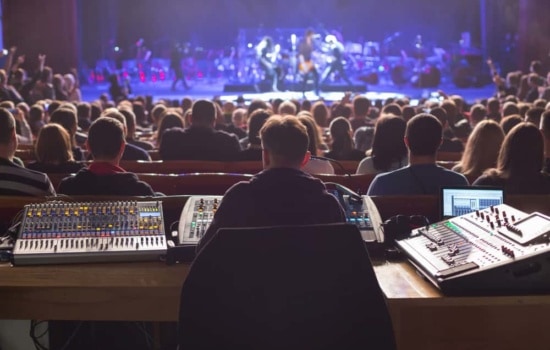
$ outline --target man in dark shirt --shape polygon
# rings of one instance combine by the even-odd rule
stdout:
[[[127,138],[128,130],[125,117],[120,111],[115,108],[109,108],[102,112],[101,116],[106,117],[113,118],[117,120],[122,124],[125,137],[126,137],[126,144],[123,155],[121,160],[128,161],[142,160],[143,161],[151,161],[151,157],[146,150],[138,146],[128,142]]]
[[[94,159],[88,168],[84,168],[74,175],[66,178],[62,180],[59,186],[59,193],[70,195],[110,195],[149,196],[155,194],[151,187],[146,183],[139,180],[135,173],[130,173],[119,167],[119,163],[122,157],[126,145],[124,135],[123,124],[114,118],[101,117],[91,124],[87,142],[88,148]]]
[[[191,115],[191,125],[188,129],[174,128],[170,129],[164,132],[162,142],[159,151],[162,160],[197,160],[220,161],[229,161],[237,159],[240,149],[239,140],[235,135],[219,130],[215,130],[216,112],[215,106],[212,102],[205,100],[197,100],[193,105]]]
[[[318,224],[345,222],[345,214],[337,199],[328,193],[323,183],[319,180],[300,170],[309,160],[311,155],[307,152],[309,140],[306,128],[293,116],[282,117],[274,116],[267,120],[260,132],[262,144],[264,170],[247,182],[241,182],[233,186],[226,192],[210,226],[198,246],[198,250],[202,249],[220,228],[235,227],[253,227],[283,225]]]
[[[14,162],[14,155],[18,145],[15,125],[16,125],[15,119],[11,113],[5,108],[0,108],[0,195],[42,196],[51,195],[55,195],[55,191],[47,175],[46,174],[26,169]]]

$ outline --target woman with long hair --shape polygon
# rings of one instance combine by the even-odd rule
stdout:
[[[358,174],[376,174],[395,170],[408,165],[408,152],[404,140],[406,126],[406,122],[400,117],[393,115],[382,115],[377,121],[375,126],[372,146],[371,150],[367,151],[367,157],[360,162],[356,172]]]
[[[364,153],[354,148],[352,133],[352,128],[350,123],[345,117],[338,117],[331,122],[329,129],[332,142],[330,151],[325,154],[326,157],[337,160],[360,160],[366,157]]]
[[[460,162],[451,169],[460,173],[471,179],[476,179],[483,174],[484,171],[490,168],[494,168],[497,164],[497,160],[504,137],[504,133],[499,124],[491,120],[485,120],[478,123],[475,127],[466,144],[464,153]]]
[[[308,150],[313,158],[303,167],[302,171],[312,174],[334,174],[334,169],[330,162],[330,161],[322,159],[316,158],[320,152],[320,147],[319,149],[320,142],[318,133],[318,129],[314,119],[310,116],[302,114],[297,116],[298,120],[306,127],[309,139],[309,143]]]
[[[26,165],[29,169],[46,173],[77,173],[85,164],[75,162],[73,155],[69,133],[59,124],[53,123],[45,126],[39,131],[35,148],[36,161]]]
[[[508,194],[550,194],[550,176],[542,172],[544,157],[544,142],[542,134],[538,128],[533,124],[524,122],[514,127],[506,136],[504,140],[499,154],[496,168],[489,169],[472,184],[475,186],[494,186],[503,187]]]

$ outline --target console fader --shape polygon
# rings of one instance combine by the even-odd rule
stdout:
[[[527,292],[532,293],[545,293],[550,291],[550,218],[539,213],[527,214],[504,204],[502,204],[413,230],[411,237],[396,241],[399,248],[404,251],[414,265],[434,284],[447,294],[506,294]]]
[[[161,202],[114,201],[110,202],[65,202],[55,201],[25,206],[23,219],[13,253],[14,264],[19,265],[93,262],[158,260],[161,255],[165,254],[167,248],[164,227]]]

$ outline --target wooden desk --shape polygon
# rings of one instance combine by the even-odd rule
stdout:
[[[0,266],[0,298],[4,301],[0,309],[0,319],[94,320],[177,321],[178,303],[181,285],[189,270],[189,264],[170,266],[159,263],[121,263],[85,265],[20,267]],[[550,333],[546,330],[550,320],[550,296],[488,297],[443,297],[432,285],[420,278],[408,262],[380,263],[375,268],[381,286],[387,296],[399,349],[523,349],[528,345],[528,349],[549,349]]]

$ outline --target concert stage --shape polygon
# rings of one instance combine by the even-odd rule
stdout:
[[[180,88],[175,91],[171,91],[171,81],[163,81],[139,83],[132,84],[133,96],[144,95],[152,95],[155,102],[160,99],[171,100],[180,100],[187,95],[193,99],[211,99],[217,97],[224,101],[235,101],[240,95],[247,101],[254,99],[270,100],[276,98],[302,100],[304,97],[300,91],[264,92],[258,92],[249,84],[232,84],[223,79],[211,80],[189,80],[190,90]],[[441,90],[450,95],[455,94],[462,96],[468,103],[472,104],[479,100],[491,97],[494,93],[494,85],[489,85],[477,88],[458,88],[450,82],[442,82],[437,88],[419,88],[411,85],[399,86],[388,84],[369,85],[365,84],[361,85],[353,83],[355,87],[361,86],[365,89],[355,89],[357,94],[363,94],[372,100],[385,100],[390,98],[408,97],[414,99],[429,98],[431,93]],[[313,91],[306,91],[305,98],[312,101],[322,99],[330,103],[338,101],[343,97],[347,86],[335,85],[321,87],[320,95],[316,96]],[[83,100],[90,101],[98,99],[101,94],[108,93],[109,84],[94,84],[81,86]],[[232,89],[227,89],[228,85]]]

